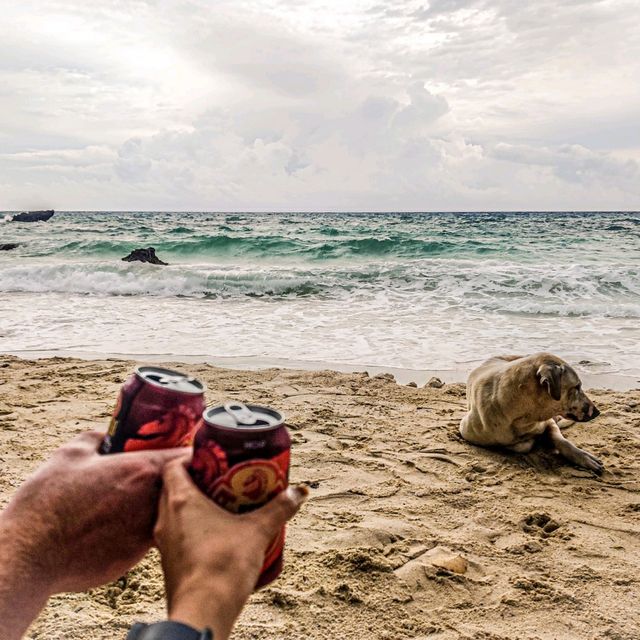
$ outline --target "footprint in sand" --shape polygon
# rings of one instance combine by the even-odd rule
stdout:
[[[548,514],[537,512],[528,515],[519,523],[523,531],[530,534],[538,535],[543,538],[547,538],[559,529],[562,526]]]
[[[640,503],[630,503],[623,507],[622,511],[625,515],[628,514],[640,515]]]

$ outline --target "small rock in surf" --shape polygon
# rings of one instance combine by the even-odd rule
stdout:
[[[12,219],[13,222],[31,222],[46,221],[50,219],[54,214],[54,210],[42,210],[40,211],[34,211],[24,212],[14,215]]]
[[[159,265],[167,265],[168,263],[164,262],[157,257],[155,253],[155,249],[152,247],[148,247],[150,248],[135,249],[127,256],[121,259],[124,261],[130,262],[137,261]]]

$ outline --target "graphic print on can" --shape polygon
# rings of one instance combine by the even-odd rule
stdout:
[[[190,469],[193,478],[203,492],[221,506],[234,513],[243,513],[264,505],[287,487],[290,458],[290,439],[281,414],[271,408],[258,405],[246,405],[239,403],[229,403],[224,405],[207,409],[203,415],[203,422],[194,439],[194,451]],[[281,571],[285,531],[284,527],[270,545],[266,553],[261,575],[256,588],[263,586],[276,578]]]
[[[224,474],[228,471],[228,463],[226,453],[215,441],[199,437],[199,432],[194,443],[194,451],[190,465],[190,472],[195,482],[208,497],[212,497],[215,484],[220,478]]]
[[[157,367],[139,367],[125,382],[120,391],[107,434],[101,446],[101,453],[111,453],[152,449],[170,448],[190,445],[201,420],[201,414],[204,408],[204,385],[197,380],[182,373]]]
[[[287,480],[283,470],[288,467],[288,451],[281,464],[276,460],[256,459],[237,464],[216,481],[209,496],[227,510],[236,513],[243,513],[266,503],[287,487]]]

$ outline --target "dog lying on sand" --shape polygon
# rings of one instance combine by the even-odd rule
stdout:
[[[469,411],[461,421],[460,432],[463,438],[471,443],[482,446],[503,446],[520,453],[528,453],[533,446],[536,437],[546,433],[559,453],[574,464],[601,474],[604,468],[603,463],[591,454],[575,446],[564,437],[556,421],[560,417],[579,422],[587,422],[597,417],[600,412],[582,390],[580,379],[575,371],[563,360],[549,353],[538,353],[530,356],[500,356],[489,359],[470,374],[467,384],[467,397]]]

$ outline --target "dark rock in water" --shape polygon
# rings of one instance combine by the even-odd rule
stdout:
[[[444,387],[445,383],[437,377],[434,376],[429,379],[425,385],[425,387],[434,388],[440,388]]]
[[[121,259],[124,261],[130,262],[137,261],[159,265],[168,265],[156,256],[154,247],[148,247],[150,248],[135,249],[127,256]]]
[[[54,210],[44,210],[38,211],[23,212],[19,214],[14,215],[12,219],[13,222],[29,222],[46,221],[50,219],[54,214]]]
[[[10,243],[6,244],[0,244],[0,251],[6,251],[11,250],[16,248],[20,245],[19,244],[13,243]]]

